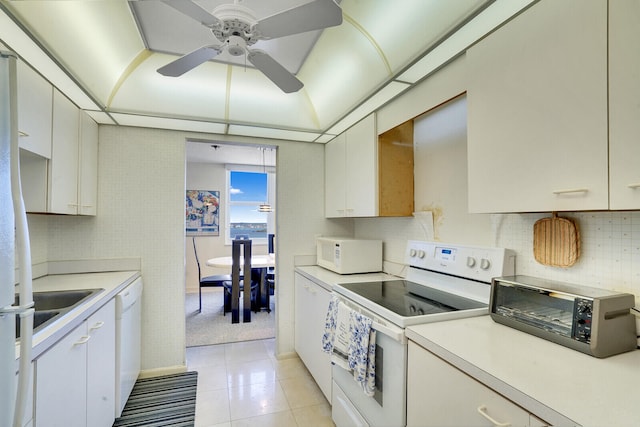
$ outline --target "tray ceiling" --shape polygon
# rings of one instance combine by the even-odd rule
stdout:
[[[225,53],[179,77],[164,77],[155,70],[184,54],[215,41],[209,30],[165,4],[156,0],[30,1],[0,1],[0,41],[32,65],[100,123],[158,127],[219,133],[326,142],[351,123],[419,81],[424,75],[413,76],[405,71],[459,30],[464,30],[490,9],[505,8],[502,14],[473,37],[481,36],[531,2],[509,0],[502,3],[484,0],[344,0],[339,3],[343,11],[343,23],[337,27],[259,42],[255,46],[268,52],[305,84],[299,92],[285,94],[241,57],[234,62]],[[304,3],[309,0],[240,0],[240,4],[253,10],[258,19]],[[47,54],[44,60],[25,47],[24,34]],[[208,11],[229,0],[195,0]],[[81,90],[65,90],[64,76]],[[443,62],[464,51],[458,47]],[[49,71],[51,64],[64,72]]]

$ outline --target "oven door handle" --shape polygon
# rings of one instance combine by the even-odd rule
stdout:
[[[378,332],[383,334],[398,342],[403,344],[407,342],[407,339],[402,329],[390,326],[384,325],[374,320],[371,327]]]

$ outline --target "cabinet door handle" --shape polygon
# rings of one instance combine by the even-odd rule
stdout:
[[[629,189],[630,188],[633,189],[640,188],[640,183],[632,183],[627,185]]]
[[[100,321],[98,322],[90,328],[90,330],[94,330],[99,329],[105,325],[104,321]]]
[[[478,413],[481,415],[490,422],[496,427],[510,427],[511,423],[508,422],[504,423],[499,422],[488,415],[486,406],[482,405],[477,408]]]
[[[28,137],[29,135],[29,134],[23,131],[18,130],[20,131],[18,131],[19,137]]]
[[[85,344],[90,340],[91,336],[89,335],[81,337],[78,341],[76,341],[73,345],[73,346]]]
[[[553,194],[560,195],[558,194],[578,193],[585,193],[589,191],[587,188],[575,188],[571,189],[554,190],[553,193]]]

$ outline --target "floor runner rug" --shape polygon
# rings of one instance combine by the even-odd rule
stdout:
[[[113,427],[193,427],[195,420],[196,394],[197,384],[197,372],[187,372],[185,373],[142,379],[137,380],[121,416],[115,420]]]

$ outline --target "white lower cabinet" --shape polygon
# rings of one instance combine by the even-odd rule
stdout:
[[[331,402],[331,369],[330,356],[322,351],[322,337],[324,332],[327,309],[331,298],[331,293],[319,285],[296,272],[295,277],[295,350],[311,374],[329,402]]]
[[[106,427],[112,426],[115,412],[115,303],[113,299],[99,311],[90,317],[87,321],[88,333],[91,338],[87,351],[87,426]]]
[[[416,427],[477,426],[517,426],[536,427],[548,425],[519,406],[413,342],[409,340],[407,398],[407,425]]]
[[[24,410],[24,414],[22,418],[21,427],[29,427],[33,425],[33,381],[34,363],[31,363],[30,366],[29,379],[25,405]],[[16,374],[15,381],[16,391],[17,393],[18,379],[18,374]],[[19,359],[16,362],[16,372],[19,368]]]
[[[115,304],[112,300],[57,343],[35,361],[35,427],[42,427],[103,427],[111,426],[114,420],[115,378]]]

